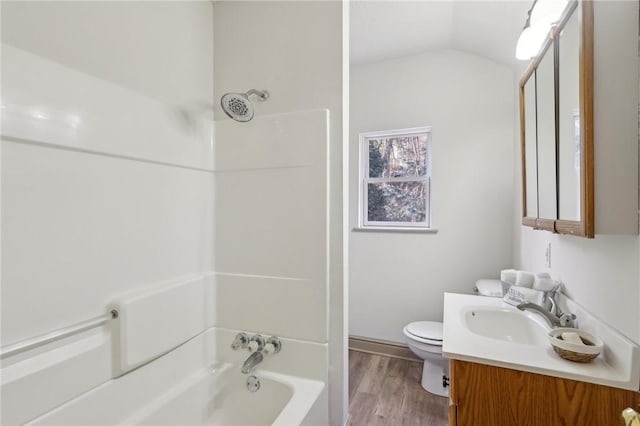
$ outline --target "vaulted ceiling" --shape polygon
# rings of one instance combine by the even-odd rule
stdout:
[[[364,1],[352,0],[350,12],[350,55],[352,64],[362,64],[444,48],[460,50],[510,65],[516,65],[515,46],[531,5],[530,0],[510,0],[494,1],[482,0],[468,1],[456,0],[436,1],[432,0],[412,1]]]

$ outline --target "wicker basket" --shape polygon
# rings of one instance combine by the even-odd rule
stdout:
[[[549,340],[555,352],[563,358],[574,362],[587,363],[598,357],[604,345],[600,340],[588,333],[574,328],[558,328],[553,330],[549,334]],[[562,340],[562,332],[573,332],[578,334],[584,345],[578,345],[574,343]]]

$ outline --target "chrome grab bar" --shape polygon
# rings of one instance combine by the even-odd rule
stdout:
[[[111,320],[117,318],[119,314],[117,310],[111,309],[108,313],[95,318],[78,323],[74,325],[59,329],[51,332],[27,339],[18,342],[1,348],[0,351],[0,360],[47,344],[79,333],[105,324]]]

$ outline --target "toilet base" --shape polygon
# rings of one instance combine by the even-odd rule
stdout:
[[[449,397],[449,388],[448,384],[449,372],[449,364],[447,359],[442,358],[437,360],[425,360],[423,364],[422,380],[421,384],[424,390],[435,395],[445,397]],[[443,376],[446,376],[447,380],[446,379],[447,386],[443,386]]]

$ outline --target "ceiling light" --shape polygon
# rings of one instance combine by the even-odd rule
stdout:
[[[548,18],[531,25],[530,25],[524,29],[518,40],[516,48],[516,58],[520,60],[529,60],[537,55],[545,41],[549,33],[553,20]]]
[[[527,20],[517,43],[516,50],[516,58],[522,60],[529,60],[537,55],[542,47],[551,28],[560,18],[567,5],[568,0],[535,0],[528,14]]]

